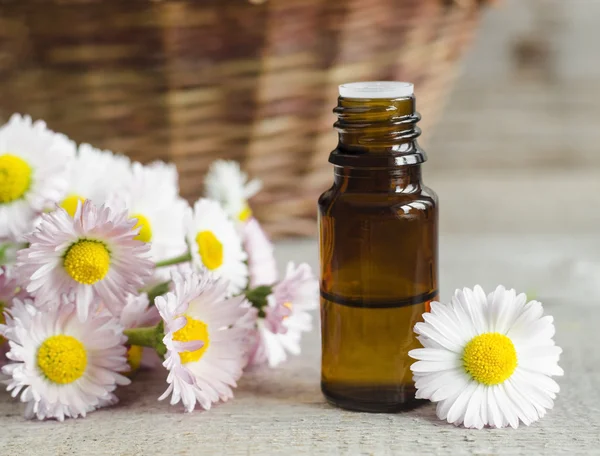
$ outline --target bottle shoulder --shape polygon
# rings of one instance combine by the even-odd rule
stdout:
[[[417,191],[410,193],[367,193],[341,192],[333,187],[324,193],[319,200],[319,210],[321,217],[330,217],[344,223],[351,223],[357,219],[374,218],[404,220],[437,220],[438,208],[438,197],[430,188],[422,187]]]
[[[351,205],[361,206],[361,205],[390,206],[394,206],[400,203],[423,202],[432,207],[437,207],[438,203],[438,196],[432,189],[427,186],[421,185],[417,187],[398,189],[397,191],[383,192],[368,192],[342,191],[339,187],[333,186],[327,190],[319,197],[318,204],[321,209],[328,208],[338,205],[344,206]]]

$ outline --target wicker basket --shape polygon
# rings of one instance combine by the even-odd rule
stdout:
[[[140,161],[172,160],[180,170],[182,194],[191,199],[201,194],[203,174],[211,161],[219,157],[239,160],[251,174],[264,180],[265,190],[252,202],[256,214],[274,236],[313,234],[317,195],[333,180],[327,158],[336,141],[332,125],[338,84],[355,80],[389,79],[415,81],[425,133],[440,111],[451,84],[460,55],[476,26],[478,6],[445,0],[270,0],[256,5],[244,0],[125,2],[118,0],[57,0],[37,1],[0,2],[0,121],[6,120],[12,112],[22,112],[47,121],[50,127],[98,147],[121,151]]]

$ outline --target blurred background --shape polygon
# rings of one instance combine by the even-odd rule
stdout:
[[[600,2],[593,0],[503,0],[494,8],[488,8],[482,18],[476,39],[462,64],[462,69],[442,118],[433,130],[433,137],[427,148],[430,159],[426,166],[431,186],[442,195],[443,229],[449,232],[481,231],[547,234],[567,232],[574,236],[586,233],[596,233],[599,226],[600,155],[598,146],[600,142],[600,61],[598,57]],[[470,205],[482,210],[467,210]]]
[[[332,171],[326,159],[335,142],[332,108],[336,105],[337,84],[356,80],[393,79],[414,81],[429,160],[424,167],[426,181],[441,197],[442,271],[445,258],[463,258],[465,270],[446,271],[446,282],[483,281],[487,263],[504,272],[494,280],[523,288],[533,288],[544,279],[556,287],[550,293],[597,295],[594,285],[600,277],[598,230],[600,223],[600,156],[597,151],[600,140],[600,61],[598,57],[600,0],[505,0],[493,2],[470,0],[274,0],[257,1],[237,0],[122,2],[108,0],[14,1],[0,0],[0,122],[16,111],[28,113],[72,137],[146,161],[158,158],[175,161],[180,171],[183,196],[194,198],[201,192],[203,172],[214,158],[239,159],[246,170],[265,181],[265,190],[253,203],[257,215],[274,237],[315,235],[315,198],[331,183]]]
[[[485,0],[196,0],[123,2],[119,0],[0,0],[0,120],[6,120],[12,112],[22,112],[45,120],[51,128],[67,134],[76,141],[120,152],[145,162],[155,159],[173,160],[179,170],[182,195],[193,200],[202,190],[202,178],[210,162],[217,158],[237,159],[248,172],[264,181],[264,190],[253,202],[253,211],[273,236],[280,237],[316,234],[315,214],[318,195],[332,183],[332,171],[326,159],[337,141],[333,126],[338,84],[360,80],[407,80],[416,83],[425,141],[433,134],[435,121],[442,113],[464,55],[479,25]]]

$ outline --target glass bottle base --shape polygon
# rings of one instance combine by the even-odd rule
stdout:
[[[424,405],[430,401],[415,398],[415,389],[413,385],[397,386],[399,385],[392,386],[372,385],[374,386],[330,385],[325,382],[321,382],[321,389],[327,401],[332,405],[345,409],[354,411],[374,413],[393,413],[411,410]]]

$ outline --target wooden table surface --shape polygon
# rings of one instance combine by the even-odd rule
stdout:
[[[600,240],[501,236],[446,236],[441,239],[442,299],[446,299],[456,287],[480,283],[488,287],[500,282],[520,288],[528,284],[556,320],[557,342],[565,351],[560,363],[567,374],[558,380],[562,388],[554,409],[542,420],[528,428],[477,431],[454,427],[436,419],[433,404],[404,414],[367,414],[344,411],[330,406],[324,401],[319,388],[320,352],[318,330],[306,336],[302,354],[275,370],[258,369],[243,377],[234,400],[206,412],[182,413],[182,409],[156,400],[165,388],[164,374],[159,371],[141,372],[132,385],[120,391],[120,405],[90,414],[86,419],[68,420],[63,423],[24,421],[22,405],[12,400],[6,392],[0,393],[0,447],[5,455],[145,455],[154,454],[225,455],[446,454],[600,454],[600,318],[599,293],[581,286],[585,283],[598,287],[600,272]],[[280,265],[287,259],[304,260],[316,265],[316,241],[285,242],[277,247]]]

